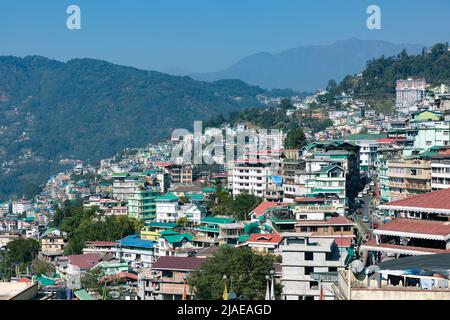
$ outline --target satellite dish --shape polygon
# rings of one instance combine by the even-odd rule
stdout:
[[[362,262],[359,260],[354,260],[351,264],[351,269],[353,273],[357,274],[363,271],[364,270],[364,266]]]
[[[381,270],[379,266],[375,265],[372,265],[366,268],[366,274],[379,272]]]

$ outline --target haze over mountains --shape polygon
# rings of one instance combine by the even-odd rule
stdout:
[[[384,56],[398,55],[404,48],[410,54],[419,54],[425,46],[416,44],[396,44],[384,41],[370,40],[361,40],[353,38],[346,40],[338,41],[330,45],[318,46],[303,46],[291,49],[275,54],[265,52],[249,55],[227,69],[215,72],[189,74],[193,79],[207,81],[215,81],[221,79],[240,79],[250,84],[269,89],[276,88],[289,88],[300,92],[317,90],[325,87],[330,79],[341,81],[346,75],[360,72],[365,68],[367,61]]]

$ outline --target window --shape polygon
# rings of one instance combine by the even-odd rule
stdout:
[[[162,277],[167,278],[172,278],[173,276],[173,272],[171,271],[163,271],[162,273]]]
[[[318,289],[319,287],[319,283],[316,281],[311,281],[310,284],[310,289]]]
[[[337,272],[337,267],[329,267],[329,272]]]
[[[309,261],[313,261],[314,259],[314,253],[312,252],[305,252],[305,260]]]
[[[340,232],[341,230],[341,226],[337,226],[333,227],[334,232]]]
[[[310,232],[317,232],[318,230],[318,228],[314,226],[311,226],[309,229]]]
[[[312,267],[305,267],[305,275],[309,275],[314,272],[314,268]]]

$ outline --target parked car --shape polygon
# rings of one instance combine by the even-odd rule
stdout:
[[[363,224],[364,223],[368,223],[369,221],[368,217],[366,216],[365,215],[362,219]]]

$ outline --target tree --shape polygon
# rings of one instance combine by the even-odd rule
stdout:
[[[307,143],[306,137],[302,128],[294,128],[289,131],[284,142],[284,147],[288,149],[299,149],[305,146]]]
[[[182,217],[178,218],[176,222],[178,226],[180,226],[184,229],[185,227],[189,222],[188,218],[186,217]]]
[[[263,300],[266,292],[266,277],[273,268],[274,256],[257,254],[248,247],[235,247],[222,246],[216,254],[205,262],[199,270],[195,271],[188,276],[187,282],[192,289],[196,300],[221,300],[224,289],[224,283],[223,276],[226,275],[228,280],[227,285],[229,292],[234,292],[237,296],[247,300]],[[280,296],[282,286],[276,285],[276,296]]]
[[[37,258],[33,260],[32,265],[32,270],[34,275],[42,275],[51,276],[54,271],[55,271],[55,267],[51,264],[45,261],[38,258]]]
[[[127,216],[104,216],[97,208],[85,209],[82,207],[77,207],[69,206],[64,209],[61,225],[61,229],[68,233],[68,244],[65,248],[65,254],[77,254],[81,253],[86,241],[113,241],[138,232],[142,229],[143,225],[142,223],[128,218]]]
[[[214,207],[212,211],[214,216],[215,215],[228,215],[232,214],[232,209],[231,207],[233,199],[230,193],[221,189],[220,189],[216,191],[215,198],[215,203]]]
[[[242,193],[237,196],[232,203],[232,209],[233,217],[237,220],[244,221],[248,219],[248,214],[257,206],[262,202],[262,198],[257,197],[253,195],[246,193]]]
[[[94,291],[99,293],[104,289],[100,280],[103,275],[102,269],[100,267],[96,267],[87,271],[83,276],[81,280],[81,284],[83,288]]]
[[[39,242],[33,239],[24,239],[20,238],[9,242],[7,245],[7,252],[3,256],[0,262],[0,267],[3,277],[11,278],[13,271],[16,267],[20,270],[27,268],[36,257],[39,251],[40,246]]]

